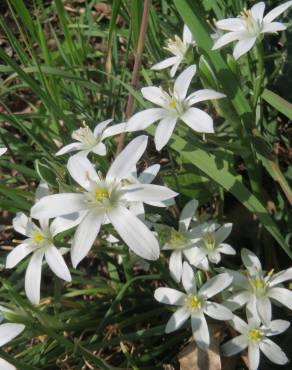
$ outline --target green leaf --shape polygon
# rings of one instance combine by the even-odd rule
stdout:
[[[273,92],[267,89],[265,89],[262,94],[262,98],[274,108],[287,117],[291,120],[292,120],[292,104]]]

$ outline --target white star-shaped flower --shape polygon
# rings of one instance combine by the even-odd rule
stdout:
[[[71,282],[71,277],[70,272],[62,256],[62,251],[55,247],[54,242],[54,237],[58,234],[68,229],[67,223],[61,224],[60,219],[56,219],[50,224],[48,219],[40,219],[40,227],[36,226],[24,213],[18,213],[16,217],[13,220],[13,228],[19,233],[28,237],[21,244],[16,247],[8,254],[6,262],[6,268],[13,268],[28,255],[33,254],[28,265],[25,276],[25,287],[26,295],[33,304],[38,304],[40,300],[40,289],[42,264],[44,257],[50,268],[58,277],[68,282]]]
[[[106,155],[106,146],[102,141],[107,138],[113,136],[117,135],[125,131],[125,124],[123,123],[118,124],[107,127],[112,121],[112,119],[109,119],[98,124],[93,131],[86,125],[82,127],[77,130],[73,131],[72,136],[76,141],[61,148],[56,154],[56,156],[60,156],[73,151],[78,151],[78,154],[86,156],[91,152],[102,156]]]
[[[190,47],[195,45],[195,41],[193,39],[192,34],[187,26],[185,24],[183,31],[183,37],[182,39],[176,35],[174,40],[170,39],[168,40],[166,50],[175,56],[166,59],[154,65],[153,65],[151,69],[156,70],[161,70],[170,67],[172,67],[170,71],[170,77],[174,77],[180,65],[184,60],[187,54]]]
[[[253,315],[247,310],[248,323],[247,323],[237,316],[234,316],[230,323],[240,335],[235,337],[224,344],[221,348],[225,356],[232,356],[248,348],[248,354],[249,370],[257,370],[260,362],[260,351],[264,353],[264,354],[270,361],[279,365],[285,365],[289,360],[285,354],[279,346],[269,339],[269,337],[280,334],[286,330],[290,325],[289,321],[281,320],[273,320],[267,325],[262,325],[258,317]]]
[[[193,247],[193,254],[190,263],[194,264],[195,266],[204,270],[209,270],[209,260],[211,263],[218,264],[221,260],[221,254],[233,255],[237,252],[229,244],[223,243],[226,238],[230,235],[232,228],[232,223],[227,223],[222,226],[216,223],[212,222],[207,222],[192,229]]]
[[[181,213],[179,221],[179,226],[178,231],[172,228],[171,229],[166,243],[162,248],[162,250],[168,250],[172,251],[170,256],[169,263],[169,267],[170,273],[174,280],[180,282],[182,276],[183,260],[183,255],[189,262],[194,260],[193,251],[194,253],[194,242],[193,244],[194,237],[191,230],[189,228],[191,221],[194,216],[198,206],[198,202],[195,200],[191,200],[186,204]]]
[[[25,328],[26,327],[22,324],[10,323],[5,323],[0,325],[0,347],[1,347],[5,345],[19,335]],[[16,370],[16,368],[5,360],[0,358],[0,369],[3,370]]]
[[[292,267],[274,274],[273,275],[273,270],[266,274],[262,269],[261,263],[256,255],[249,250],[244,248],[241,252],[241,258],[247,270],[243,272],[228,270],[228,272],[234,277],[233,282],[234,294],[225,301],[226,306],[234,310],[247,304],[248,310],[254,314],[252,315],[259,315],[260,319],[268,326],[272,316],[272,309],[271,300],[274,300],[292,310],[292,292],[288,289],[284,288],[281,283],[288,280],[292,280]]]
[[[249,10],[245,10],[236,18],[230,18],[217,21],[216,26],[220,29],[228,32],[218,39],[213,46],[213,50],[221,48],[234,41],[238,41],[234,49],[233,54],[234,58],[238,59],[252,48],[256,42],[257,38],[258,38],[265,33],[274,33],[285,30],[286,26],[280,22],[274,22],[275,17],[276,18],[285,11],[292,5],[292,1],[288,1],[283,4],[278,6],[269,12],[264,17],[265,5],[264,1],[256,4]]]
[[[232,312],[224,306],[209,299],[222,291],[230,285],[232,281],[232,277],[225,273],[217,275],[209,280],[198,290],[197,289],[194,271],[188,263],[184,261],[182,275],[182,283],[186,294],[175,289],[169,288],[159,288],[155,290],[154,298],[158,301],[165,304],[180,306],[171,317],[166,326],[165,332],[169,333],[179,329],[190,317],[191,320],[193,336],[197,344],[201,349],[205,350],[209,347],[210,339],[208,327],[205,314],[217,320],[231,320],[233,316]]]
[[[73,239],[71,253],[72,262],[74,267],[87,255],[99,232],[101,225],[105,223],[111,223],[125,243],[138,255],[145,259],[154,260],[158,259],[160,250],[157,240],[147,226],[128,209],[133,202],[151,202],[162,201],[176,197],[176,193],[166,187],[150,184],[127,184],[125,181],[145,151],[147,144],[148,136],[140,136],[130,142],[116,158],[110,167],[104,179],[101,174],[97,174],[95,169],[88,159],[82,156],[72,156],[68,162],[68,170],[73,179],[84,189],[77,193],[70,193],[56,194],[42,198],[31,210],[32,217],[39,219],[45,217],[50,218],[79,212],[83,215]]]
[[[225,97],[224,94],[208,89],[204,89],[191,93],[187,98],[187,92],[192,79],[196,72],[196,66],[192,65],[179,75],[175,81],[173,92],[169,94],[160,88],[153,86],[142,88],[142,93],[144,98],[161,107],[159,108],[152,108],[141,111],[132,116],[126,125],[126,131],[131,131],[144,130],[154,122],[159,121],[155,134],[155,144],[157,150],[161,150],[168,142],[175,128],[177,121],[181,120],[185,123],[192,129],[197,132],[204,133],[214,133],[213,120],[207,113],[200,109],[192,106],[196,103],[212,99],[219,99]]]

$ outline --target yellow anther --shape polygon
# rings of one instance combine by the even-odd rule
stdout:
[[[34,234],[33,238],[34,242],[38,245],[44,238],[42,234],[38,231],[37,230]]]
[[[196,296],[193,295],[189,295],[187,299],[187,305],[192,311],[197,310],[201,308],[202,304],[201,300]]]
[[[107,190],[103,188],[102,188],[95,190],[95,198],[97,202],[101,202],[106,199],[109,199],[109,194]]]
[[[248,336],[249,341],[255,342],[257,343],[261,341],[263,337],[263,336],[262,332],[258,329],[253,329],[249,331]]]
[[[169,105],[171,107],[169,108],[176,109],[177,105],[177,103],[175,99],[172,99]]]
[[[265,284],[263,280],[259,279],[253,281],[253,286],[254,284],[255,289],[260,289],[264,288]]]
[[[267,275],[269,278],[273,275],[274,271],[274,269],[271,269],[267,274]]]

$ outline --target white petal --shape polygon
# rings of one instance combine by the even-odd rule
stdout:
[[[70,229],[78,225],[82,220],[87,212],[88,211],[79,211],[81,212],[77,212],[64,216],[56,217],[52,222],[50,225],[50,231],[53,237],[60,233]]]
[[[191,32],[187,25],[184,25],[183,32],[183,43],[186,45],[191,44],[193,41],[193,37]]]
[[[222,226],[215,232],[216,238],[216,242],[219,244],[221,244],[230,234],[232,230],[232,223],[227,223]]]
[[[13,268],[29,254],[35,249],[35,248],[29,240],[28,241],[23,243],[12,249],[12,250],[8,255],[6,261],[6,268]]]
[[[35,192],[35,201],[37,201],[44,197],[45,196],[50,195],[50,192],[48,184],[44,181],[42,180],[39,184]]]
[[[260,22],[258,23],[261,23],[263,19],[263,16],[265,8],[265,4],[264,2],[260,2],[252,6],[251,11],[252,17],[256,20]]]
[[[235,60],[239,59],[239,58],[250,50],[254,45],[256,41],[256,37],[249,37],[251,38],[246,38],[238,41],[234,49],[233,54]]]
[[[205,296],[209,298],[217,294],[226,288],[230,285],[233,279],[230,275],[226,273],[222,273],[208,280],[201,288],[199,292],[200,294]]]
[[[159,151],[167,144],[175,128],[176,123],[178,118],[174,117],[166,117],[161,120],[156,128],[154,140],[155,142],[156,150]]]
[[[231,321],[230,322],[231,326],[238,332],[241,334],[243,334],[247,333],[248,329],[248,326],[246,322],[241,319],[241,318],[235,315],[234,315]]]
[[[185,204],[185,205],[181,213],[179,221],[179,227],[181,231],[187,231],[189,227],[191,221],[193,217],[194,216],[198,206],[198,201],[194,199]]]
[[[279,272],[272,276],[269,282],[269,284],[271,287],[279,284],[283,282],[288,280],[292,280],[292,267],[285,270]]]
[[[204,133],[214,133],[213,122],[213,120],[210,115],[209,115],[200,109],[191,107],[180,117],[182,121],[183,121],[192,129],[197,132]]]
[[[3,147],[1,147],[0,150],[0,156],[4,154],[7,150],[7,148]]]
[[[260,355],[260,351],[258,346],[256,345],[249,345],[248,348],[248,361],[250,370],[257,370],[259,365]]]
[[[110,126],[111,127],[106,128],[102,135],[102,140],[106,138],[120,134],[126,131],[126,123],[124,122],[119,124],[118,124]]]
[[[196,282],[193,268],[186,262],[183,263],[182,276],[182,283],[185,291],[188,293],[196,294],[197,292]]]
[[[232,356],[242,351],[246,348],[248,344],[245,335],[240,335],[236,337],[235,337],[227,342],[221,346],[221,349],[223,353],[223,355],[228,356]]]
[[[189,95],[187,99],[190,106],[197,103],[202,101],[218,99],[226,97],[226,95],[222,93],[218,92],[214,90],[208,89],[201,89],[203,90],[199,90]]]
[[[153,103],[162,107],[164,107],[165,106],[167,102],[166,97],[168,94],[165,93],[161,88],[153,86],[148,86],[150,87],[145,87],[141,89],[142,94],[144,98]]]
[[[199,348],[203,350],[207,350],[207,347],[208,349],[210,343],[210,339],[208,327],[204,314],[202,314],[195,316],[191,317],[191,321],[192,327],[193,336]]]
[[[278,335],[282,333],[288,329],[290,325],[290,322],[285,320],[282,320],[278,319],[280,320],[275,320],[271,321],[269,326],[269,330],[266,335],[267,336],[271,336]]]
[[[32,256],[27,268],[25,278],[25,291],[28,298],[33,304],[38,304],[40,300],[40,288],[41,278],[42,262],[44,254],[44,250],[37,250]]]
[[[110,119],[103,121],[96,125],[93,132],[94,137],[96,137],[96,138],[104,133],[104,131],[107,127],[113,120],[114,119]]]
[[[282,31],[286,29],[286,26],[283,24],[279,22],[274,22],[270,23],[264,23],[263,28],[261,32],[262,33],[277,33],[278,31]]]
[[[125,193],[124,197],[130,202],[135,201],[149,202],[164,201],[175,197],[179,194],[164,186],[157,185],[151,184],[135,184],[129,185],[124,187],[123,189]]]
[[[78,155],[73,155],[68,161],[67,167],[70,174],[73,179],[81,186],[85,189],[88,190],[90,189],[90,185],[92,181],[99,181],[99,178],[93,165],[92,164],[86,157]]]
[[[158,173],[160,169],[160,165],[156,164],[147,168],[140,174],[138,179],[140,183],[145,184],[150,184],[154,180]]]
[[[106,148],[105,144],[104,144],[101,142],[99,143],[91,149],[92,152],[96,154],[101,156],[105,156],[106,154]]]
[[[0,369],[7,370],[17,370],[13,365],[9,363],[5,360],[1,358],[0,359]]]
[[[258,297],[256,302],[257,308],[258,313],[263,323],[268,324],[270,323],[272,315],[272,311],[271,304],[270,300],[266,297]]]
[[[23,235],[28,236],[29,236],[29,230],[31,230],[33,226],[33,224],[29,219],[24,213],[18,212],[14,218],[13,219],[13,226],[14,230]]]
[[[292,1],[288,1],[276,7],[266,14],[266,15],[263,20],[265,21],[263,22],[271,22],[276,18],[282,13],[288,9],[292,4]]]
[[[85,258],[92,246],[99,232],[101,224],[103,220],[103,215],[98,214],[95,210],[90,210],[87,214],[83,219],[77,229],[72,243],[71,252],[71,256],[72,264],[74,268]]]
[[[132,204],[131,202],[129,209],[131,213],[132,213],[140,219],[143,220],[145,219],[145,211],[144,207],[143,202],[133,202]]]
[[[226,45],[236,40],[239,40],[242,36],[242,32],[229,32],[220,37],[219,38],[214,44],[212,50],[215,50],[221,48]]]
[[[68,282],[72,281],[71,280],[71,277],[70,272],[61,254],[58,250],[54,245],[52,245],[46,250],[45,254],[45,258],[51,270],[60,278]]]
[[[171,288],[167,288],[161,287],[163,288],[158,288],[155,290],[154,297],[158,302],[171,305],[183,305],[186,298],[185,294],[177,290]]]
[[[236,287],[237,288],[243,289],[247,289],[249,287],[249,283],[247,278],[244,273],[241,272],[228,269],[225,269],[224,273],[225,271],[233,277],[232,285]]]
[[[51,218],[64,215],[70,214],[78,211],[85,210],[87,207],[85,203],[84,195],[76,193],[59,193],[61,194],[56,194],[48,196],[43,198],[34,205],[31,209],[31,216],[36,219],[47,218]]]
[[[225,243],[221,243],[219,247],[216,249],[221,253],[222,253],[230,255],[235,255],[236,253],[235,249],[229,245]]]
[[[24,330],[25,326],[22,324],[9,323],[5,323],[0,325],[0,347],[1,347],[12,340],[17,336]]]
[[[270,289],[268,295],[269,293],[269,297],[274,299],[283,305],[287,307],[291,310],[292,310],[292,291],[289,290],[284,288],[275,287]]]
[[[77,142],[73,142],[73,143],[67,145],[63,147],[57,152],[54,154],[57,156],[63,155],[73,151],[82,150],[84,147],[82,143]]]
[[[171,276],[173,277],[175,281],[180,282],[182,274],[182,252],[180,251],[173,251],[171,254],[169,261],[169,268]]]
[[[176,57],[171,57],[164,60],[156,64],[151,67],[152,70],[161,70],[169,67],[177,63],[178,59],[180,60],[181,59],[175,56]]]
[[[170,76],[172,79],[175,75],[181,62],[182,62],[182,58],[179,57],[176,63],[176,64],[173,65],[170,71]]]
[[[164,109],[160,108],[151,108],[139,112],[132,116],[126,124],[126,131],[132,132],[135,131],[144,130],[153,123],[161,119],[166,116],[166,112]]]
[[[193,247],[184,251],[184,253],[188,259],[190,263],[191,264],[198,267],[198,266],[202,261],[205,257],[206,254],[205,253],[201,248],[197,247]]]
[[[204,308],[204,312],[209,316],[215,319],[224,321],[231,320],[233,317],[233,315],[231,311],[227,308],[222,305],[215,302],[210,302],[210,301],[206,303],[206,307]]]
[[[155,260],[159,258],[160,251],[158,242],[151,231],[147,228],[145,224],[124,207],[118,206],[107,214],[114,227],[117,231],[123,240],[133,252],[139,256],[148,260]]]
[[[239,18],[229,18],[227,19],[223,19],[216,22],[216,27],[223,30],[230,31],[243,31],[245,30],[244,26],[244,22]]]
[[[167,323],[165,330],[166,333],[170,333],[180,328],[185,322],[188,318],[189,318],[190,314],[189,310],[185,307],[181,307],[173,314]]]
[[[208,253],[208,257],[210,261],[211,262],[215,264],[217,264],[221,261],[221,257],[220,253],[216,250],[214,251],[212,251]]]
[[[141,135],[132,140],[119,154],[111,165],[106,176],[106,180],[119,179],[127,178],[133,169],[136,165],[138,161],[144,153],[147,146],[148,137],[144,135]]]
[[[269,339],[265,338],[259,345],[261,350],[270,361],[277,364],[282,365],[283,365],[289,362],[289,360],[286,355],[279,346]]]
[[[191,65],[180,74],[175,81],[174,86],[174,92],[175,96],[179,98],[180,100],[184,100],[186,97],[187,92],[191,82],[196,73],[196,65]]]
[[[235,294],[228,298],[224,303],[229,309],[234,310],[235,310],[241,307],[247,303],[250,298],[251,294],[249,291],[242,291],[240,292]]]
[[[257,256],[251,251],[245,248],[244,247],[241,251],[241,257],[242,261],[245,266],[249,271],[251,274],[252,275],[260,271],[262,271],[261,263]]]

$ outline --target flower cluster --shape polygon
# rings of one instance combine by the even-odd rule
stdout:
[[[155,122],[159,122],[155,132],[154,140],[157,151],[165,147],[170,140],[177,124],[182,122],[197,133],[210,134],[215,132],[213,118],[204,110],[194,107],[198,103],[227,97],[223,92],[207,89],[188,92],[197,71],[196,65],[190,63],[173,82],[171,90],[167,91],[157,86],[144,87],[141,91],[144,98],[157,106],[136,113],[126,122],[111,125],[112,119],[101,122],[93,130],[85,125],[72,133],[73,142],[57,150],[56,157],[78,151],[68,159],[67,169],[73,181],[68,187],[69,191],[52,194],[47,184],[41,183],[37,190],[35,203],[29,216],[19,212],[13,220],[14,230],[26,238],[7,255],[6,268],[13,268],[25,258],[31,255],[25,276],[25,291],[29,300],[36,305],[40,303],[41,277],[44,260],[56,276],[71,283],[71,273],[63,257],[69,251],[74,269],[87,255],[103,229],[111,228],[115,234],[114,240],[122,240],[134,254],[149,261],[159,260],[161,250],[163,255],[169,255],[169,271],[176,284],[182,284],[184,292],[168,287],[160,287],[155,290],[154,297],[158,302],[178,307],[167,322],[165,332],[169,333],[179,329],[190,319],[193,336],[199,348],[206,351],[211,343],[206,316],[229,323],[240,335],[226,342],[222,347],[223,354],[231,355],[248,348],[249,367],[253,370],[258,368],[260,350],[276,364],[285,364],[288,360],[282,350],[268,338],[283,332],[288,328],[289,322],[282,320],[272,320],[272,305],[274,301],[292,309],[292,292],[282,287],[282,283],[292,279],[292,268],[276,273],[263,271],[260,261],[254,253],[246,249],[241,250],[242,263],[247,268],[243,272],[217,268],[223,255],[235,255],[235,249],[225,242],[232,230],[232,223],[219,224],[211,220],[200,223],[196,217],[198,202],[194,200],[189,201],[181,212],[178,229],[164,225],[168,235],[160,249],[157,233],[152,230],[153,225],[145,217],[145,204],[156,207],[168,207],[178,194],[166,186],[152,183],[161,168],[158,164],[153,164],[138,175],[139,162],[146,150],[149,138],[145,135],[140,135],[131,140],[105,171],[95,160],[96,156],[106,156],[106,140],[124,132],[134,132],[146,129]],[[218,49],[233,41],[238,41],[233,54],[236,60],[251,49],[262,34],[285,30],[284,24],[272,21],[291,5],[291,0],[264,15],[265,4],[261,2],[246,10],[237,18],[220,20],[215,24],[220,30],[229,31],[215,42],[214,49]],[[171,67],[170,76],[174,76],[181,65],[188,64],[189,54],[195,46],[190,30],[185,25],[182,40],[176,36],[174,41],[169,40],[166,49],[175,56],[153,65],[152,70],[160,70]],[[5,344],[23,331],[24,325],[4,324],[0,326],[0,346]],[[60,234],[71,229],[75,231],[69,248],[60,248],[57,239]],[[233,313],[245,306],[246,322]],[[5,369],[13,369],[11,365],[5,363]],[[0,155],[6,152],[6,148],[0,148]]]

